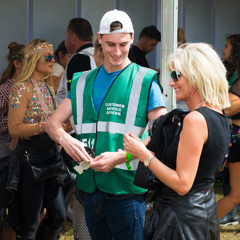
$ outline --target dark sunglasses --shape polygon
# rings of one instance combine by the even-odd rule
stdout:
[[[180,71],[179,73],[175,71],[172,71],[171,73],[171,77],[175,83],[176,82],[179,80],[179,76],[182,75]]]
[[[56,60],[56,55],[49,55],[51,54],[44,56],[45,59],[47,63],[50,63],[54,57],[55,62]]]

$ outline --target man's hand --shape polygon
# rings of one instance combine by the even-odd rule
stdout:
[[[110,171],[117,165],[125,162],[125,153],[123,152],[104,152],[92,160],[91,159],[90,164],[91,168],[95,170],[95,171],[99,171],[107,173]]]
[[[63,136],[59,139],[59,143],[64,149],[67,154],[73,158],[73,160],[79,163],[79,162],[84,161],[88,163],[92,158],[89,155],[84,148],[85,144],[68,134],[69,133],[64,132]]]

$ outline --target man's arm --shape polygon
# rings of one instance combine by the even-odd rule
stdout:
[[[149,111],[148,114],[148,119],[151,124],[152,120],[157,119],[159,116],[164,115],[167,113],[167,109],[164,107],[159,107],[155,108]]]
[[[84,144],[71,136],[71,135],[64,131],[63,124],[72,114],[71,100],[67,98],[57,107],[57,108],[55,112],[53,114],[48,120],[45,126],[45,130],[48,134],[54,141],[58,143],[65,149],[66,153],[72,157],[76,162],[80,162],[83,161],[88,162],[91,158],[87,153],[85,149],[84,148]]]

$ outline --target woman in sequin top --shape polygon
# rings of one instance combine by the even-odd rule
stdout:
[[[32,150],[36,154],[38,146],[34,145],[31,137],[45,133],[44,126],[46,121],[54,111],[55,98],[52,80],[52,72],[55,59],[53,55],[53,49],[52,44],[40,39],[34,39],[26,47],[24,55],[25,56],[23,68],[21,74],[14,85],[11,92],[9,102],[9,131],[12,137],[18,137],[24,139],[20,145],[24,153],[26,145],[31,146]],[[36,239],[55,239],[66,217],[66,211],[64,205],[64,198],[62,182],[56,177],[49,178],[45,180],[38,182],[33,181],[25,161],[22,153],[21,168],[21,176],[18,189],[19,195],[20,217],[21,215],[20,227],[17,233],[17,239],[34,239],[36,230],[39,223],[40,213],[43,206],[47,209],[47,218],[43,221],[37,234]],[[60,155],[55,143],[52,149],[56,157]],[[50,153],[48,150],[39,151],[39,155],[44,156]]]

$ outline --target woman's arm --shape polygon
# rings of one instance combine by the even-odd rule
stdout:
[[[156,158],[155,157],[150,161],[149,169],[155,174],[157,178],[180,195],[184,195],[191,189],[196,175],[203,146],[206,141],[208,137],[208,131],[207,124],[203,116],[199,113],[194,111],[186,116],[183,123],[183,128],[180,137],[176,159],[176,171],[168,167]],[[124,142],[125,150],[130,153],[138,157],[142,162],[152,154],[143,144],[136,140],[136,135],[132,136],[131,134],[125,134],[124,138]]]
[[[229,99],[231,106],[228,108],[224,110],[226,115],[228,116],[232,116],[240,112],[240,99],[237,95],[230,93],[229,94]]]

